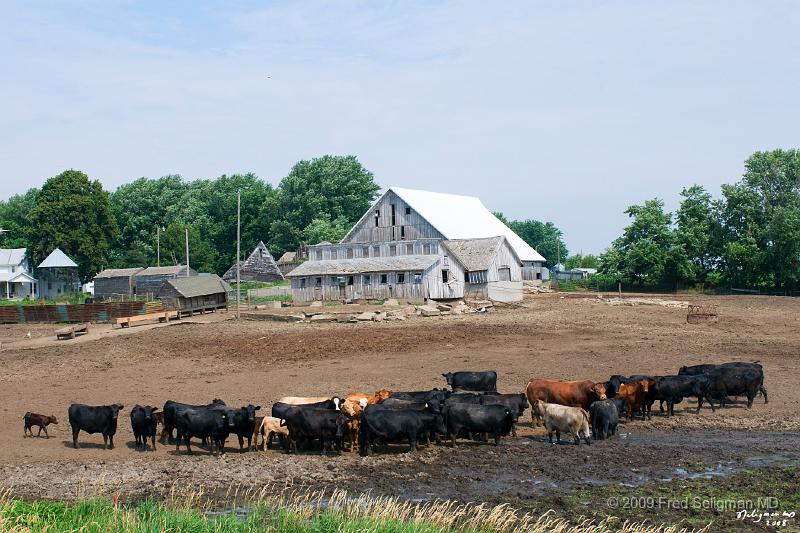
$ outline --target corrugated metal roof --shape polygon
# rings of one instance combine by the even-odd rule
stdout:
[[[466,270],[471,271],[478,271],[487,270],[496,254],[499,247],[504,240],[503,236],[478,239],[464,239],[443,241],[444,245],[452,254],[457,261],[463,265]]]
[[[0,265],[9,265],[14,266],[18,265],[23,261],[26,254],[26,248],[17,248],[15,249],[0,249]]]
[[[500,235],[505,237],[521,261],[539,261],[544,262],[545,258],[508,227],[486,208],[479,198],[475,197],[392,187],[387,192],[392,191],[434,227],[447,239],[472,239],[492,237]],[[362,220],[372,212],[371,208],[364,216]]]
[[[118,277],[128,277],[132,276],[141,271],[144,270],[144,267],[134,267],[132,268],[106,269],[97,274],[93,279],[100,279]]]
[[[421,271],[427,269],[438,260],[438,256],[426,255],[421,256],[410,255],[404,256],[373,258],[361,258],[334,260],[306,261],[288,273],[286,277],[297,277],[319,275],[337,275],[376,272],[402,271]]]
[[[171,285],[178,293],[187,298],[221,293],[230,291],[231,287],[216,274],[198,276],[182,277],[167,280],[167,284]]]
[[[37,280],[26,272],[18,272],[14,273],[6,272],[0,272],[0,282],[21,283],[25,283],[34,282]],[[4,292],[4,288],[0,288],[0,293]]]
[[[136,276],[165,275],[174,274],[185,274],[187,268],[186,265],[173,265],[175,266],[153,267],[149,267],[136,274]]]
[[[46,259],[39,264],[37,268],[76,268],[79,266],[62,251],[58,248],[56,248],[48,255]]]

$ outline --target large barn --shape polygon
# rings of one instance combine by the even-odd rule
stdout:
[[[291,279],[293,296],[296,301],[399,298],[411,300],[468,298],[513,301],[522,300],[522,279],[540,279],[545,259],[489,211],[478,198],[392,187],[380,198],[338,244],[321,244],[308,247],[308,260],[298,266],[286,276]]]

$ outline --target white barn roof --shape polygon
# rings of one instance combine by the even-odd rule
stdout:
[[[38,268],[76,268],[79,266],[63,252],[59,248],[55,248],[42,263],[38,265]]]
[[[488,210],[478,197],[441,193],[395,187],[391,187],[388,191],[392,191],[421,215],[448,240],[486,238],[500,236],[504,236],[522,261],[539,261],[544,262],[545,258]]]

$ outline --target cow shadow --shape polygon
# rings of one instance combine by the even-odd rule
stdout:
[[[103,442],[83,441],[79,439],[78,442],[78,450],[83,449],[98,449],[102,450],[105,449]],[[72,440],[63,440],[62,443],[65,448],[74,449]],[[119,448],[119,443],[115,444],[115,448]]]

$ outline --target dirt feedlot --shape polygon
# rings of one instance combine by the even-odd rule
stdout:
[[[231,485],[260,486],[270,483],[339,488],[420,499],[450,498],[462,501],[507,502],[526,511],[543,512],[551,508],[568,517],[610,515],[695,527],[713,520],[716,530],[775,529],[736,518],[736,511],[664,508],[628,509],[630,497],[778,498],[781,510],[798,510],[800,447],[800,361],[800,299],[752,297],[680,298],[718,304],[719,324],[687,325],[685,309],[656,305],[611,305],[594,297],[541,295],[525,300],[525,308],[498,309],[486,314],[412,319],[402,322],[346,324],[285,324],[276,322],[217,320],[207,323],[182,323],[81,342],[44,343],[30,350],[13,341],[32,329],[35,335],[48,335],[55,327],[0,326],[1,362],[0,484],[25,498],[70,499],[98,484],[131,500],[160,491],[174,483],[220,489]],[[758,397],[751,411],[739,402],[723,411],[694,414],[694,401],[684,400],[670,420],[656,413],[650,421],[624,423],[619,436],[587,446],[549,445],[542,429],[531,429],[527,410],[517,438],[506,437],[499,447],[460,440],[457,449],[433,446],[417,454],[406,454],[404,445],[363,458],[349,452],[340,457],[309,454],[286,456],[277,451],[234,453],[235,437],[228,441],[229,453],[218,459],[199,448],[194,456],[176,455],[172,446],[160,446],[156,452],[134,452],[128,413],[135,403],[161,405],[168,399],[200,404],[221,396],[230,406],[257,402],[267,414],[271,403],[283,395],[315,395],[380,389],[409,390],[444,386],[443,371],[497,369],[501,392],[521,392],[531,377],[604,381],[612,374],[673,374],[684,364],[761,360],[770,404]],[[102,450],[102,436],[81,434],[82,449],[72,450],[66,412],[71,402],[94,404],[124,403],[114,450]],[[51,439],[23,438],[22,415],[27,411],[57,415],[60,425],[50,427]]]

